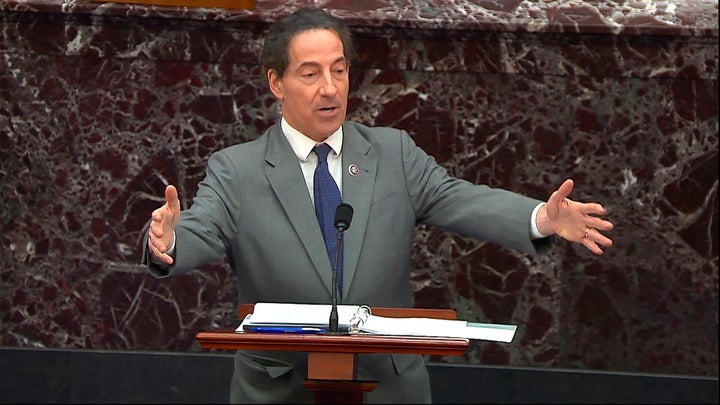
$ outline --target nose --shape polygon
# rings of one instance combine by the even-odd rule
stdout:
[[[326,95],[333,95],[337,90],[334,79],[331,72],[327,71],[322,76],[322,80],[320,84],[320,90],[321,94]]]

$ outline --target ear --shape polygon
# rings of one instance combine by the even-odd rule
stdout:
[[[282,80],[279,76],[276,70],[270,68],[267,72],[267,78],[269,85],[271,91],[276,98],[280,100],[284,99],[283,91]]]

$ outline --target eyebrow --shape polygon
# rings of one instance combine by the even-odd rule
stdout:
[[[315,67],[320,66],[320,63],[313,61],[305,61],[298,66],[299,69],[305,67],[312,66],[310,67]],[[344,56],[342,56],[333,61],[331,64],[332,65],[343,62],[347,63],[348,59]]]

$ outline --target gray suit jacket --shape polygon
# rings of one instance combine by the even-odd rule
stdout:
[[[540,201],[452,177],[431,157],[418,148],[405,131],[388,128],[373,128],[347,121],[344,126],[342,199],[354,208],[352,223],[344,235],[344,270],[343,303],[393,307],[410,307],[413,303],[410,279],[414,231],[417,224],[428,224],[532,254],[540,244],[530,238],[530,213]],[[155,277],[172,276],[188,272],[226,254],[236,275],[239,302],[278,302],[329,303],[331,299],[331,266],[300,166],[280,127],[277,123],[256,140],[226,148],[213,154],[209,160],[207,171],[190,208],[183,211],[176,229],[176,257],[174,266],[164,269],[149,265]],[[417,363],[417,356],[393,356],[387,361],[388,356],[366,356],[360,360],[359,378],[375,380],[388,374],[402,374],[409,364]],[[233,384],[243,384],[240,362],[251,361],[250,355],[279,358],[285,362],[271,365],[268,374],[277,377],[293,370],[301,374],[305,372],[302,356],[277,353],[246,353],[238,358]],[[355,176],[348,169],[352,164],[360,169]],[[255,371],[269,360],[253,363]],[[377,362],[386,363],[383,370],[377,370]],[[269,402],[268,398],[259,396],[260,402]]]

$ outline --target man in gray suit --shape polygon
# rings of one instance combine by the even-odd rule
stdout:
[[[416,224],[427,224],[535,255],[556,234],[599,254],[613,242],[601,232],[612,230],[613,224],[599,217],[606,212],[599,203],[579,203],[568,198],[574,184],[568,179],[545,202],[455,178],[416,145],[405,130],[372,127],[345,121],[349,87],[348,69],[354,51],[349,29],[339,20],[318,9],[302,9],[276,23],[270,31],[262,52],[269,88],[282,106],[282,119],[255,140],[213,153],[191,207],[181,212],[177,191],[172,185],[165,187],[165,204],[152,213],[144,260],[157,278],[181,275],[226,254],[236,275],[240,302],[267,302],[330,303],[332,266],[314,210],[313,173],[318,159],[312,148],[324,142],[332,148],[327,162],[344,201],[354,208],[352,225],[344,235],[342,303],[389,307],[412,307],[410,283],[412,245]],[[311,394],[302,387],[308,365],[305,353],[244,351],[237,353],[230,397],[231,402],[312,402]],[[358,379],[380,381],[376,389],[366,395],[366,402],[403,403],[428,403],[431,399],[429,378],[421,355],[362,354],[358,360]]]

